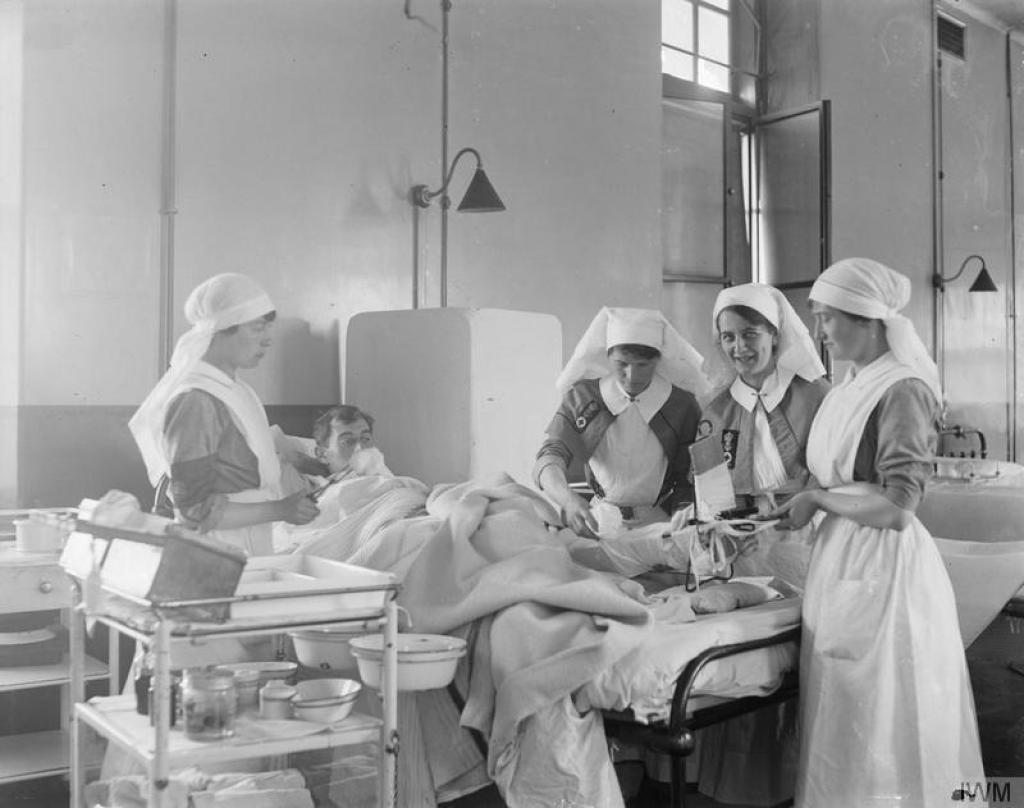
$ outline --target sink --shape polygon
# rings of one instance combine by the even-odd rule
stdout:
[[[945,562],[955,593],[962,637],[966,648],[983,631],[1024,584],[1024,475],[1005,473],[997,476],[966,479],[939,478],[930,483],[916,515],[931,533]]]

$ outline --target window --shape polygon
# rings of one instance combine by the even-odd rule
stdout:
[[[730,0],[662,0],[662,73],[688,81],[692,81],[714,90],[727,93],[731,92],[730,79]]]

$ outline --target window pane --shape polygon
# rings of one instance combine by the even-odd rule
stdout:
[[[824,269],[821,265],[820,112],[815,111],[762,124],[758,128],[760,146],[759,163],[760,180],[761,280],[770,283],[811,281]]]
[[[724,177],[722,135],[723,109],[719,103],[663,99],[661,167],[662,171],[662,218],[663,264],[664,272],[720,276],[724,273],[723,217],[724,213]]]
[[[694,81],[694,74],[693,57],[668,48],[662,47],[662,72],[687,81]]]
[[[709,5],[715,6],[724,10],[728,11],[730,6],[729,0],[705,0],[703,1]]]
[[[730,92],[729,81],[729,69],[700,59],[698,62],[698,82],[707,87],[724,92]]]
[[[701,7],[698,12],[698,50],[699,54],[723,63],[729,64],[729,21],[727,15],[712,9]]]
[[[688,0],[663,0],[661,8],[662,12],[662,24],[661,41],[678,48],[692,52],[694,51],[694,30],[693,3]]]

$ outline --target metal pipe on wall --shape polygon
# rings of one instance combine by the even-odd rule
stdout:
[[[445,184],[448,167],[448,104],[449,82],[449,13],[452,7],[451,0],[441,0],[442,16],[442,117],[441,188]],[[439,282],[440,288],[439,303],[440,307],[447,307],[447,245],[449,197],[445,188],[440,199],[440,222],[441,232],[440,255],[440,271]]]
[[[159,342],[157,378],[161,376],[169,365],[174,344],[173,336],[174,322],[174,255],[176,200],[176,132],[177,38],[177,0],[164,0],[163,85],[161,135],[161,165],[160,210],[161,224]]]
[[[937,39],[938,9],[937,0],[932,1],[931,40],[931,74],[932,152],[933,170],[932,174],[933,262],[933,271],[940,276],[944,275],[944,263],[942,253],[943,234],[942,209],[942,136],[941,101],[942,61]],[[944,330],[944,301],[942,289],[934,288],[932,300],[933,316],[933,353],[938,367],[940,388],[945,387]]]
[[[1013,65],[1013,45],[1011,33],[1007,31],[1005,53],[1006,83],[1009,129],[1008,137],[1009,169],[1009,181],[1010,259],[1006,282],[1008,330],[1008,377],[1010,381],[1010,394],[1008,404],[1007,457],[1014,462],[1017,457],[1017,439],[1019,380],[1016,360],[1018,345],[1017,340],[1016,295],[1017,229],[1016,206],[1016,183],[1017,149],[1014,124]]]

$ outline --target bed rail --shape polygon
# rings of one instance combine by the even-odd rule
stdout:
[[[685,759],[695,748],[695,731],[756,710],[768,705],[790,700],[798,694],[798,677],[795,671],[787,673],[779,687],[770,694],[725,700],[720,703],[689,711],[688,706],[697,677],[704,667],[715,660],[767,647],[800,641],[801,627],[795,627],[778,634],[755,640],[713,647],[699,654],[688,663],[676,681],[668,720],[650,724],[638,722],[631,710],[619,711],[603,710],[606,731],[609,735],[633,743],[643,743],[653,750],[669,754],[672,759],[670,808],[685,808],[686,779],[685,770]]]

